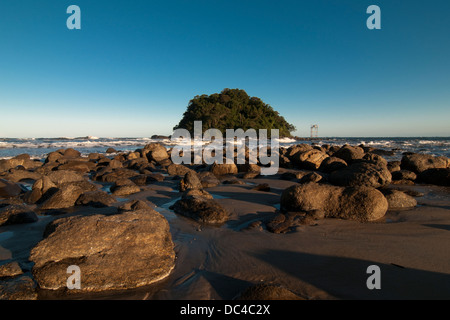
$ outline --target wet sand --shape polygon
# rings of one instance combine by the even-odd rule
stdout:
[[[424,185],[406,186],[394,186],[422,192],[424,196],[416,198],[419,204],[415,209],[388,212],[383,220],[371,223],[364,223],[335,219],[318,220],[314,225],[299,226],[292,232],[284,234],[275,234],[265,230],[264,223],[251,229],[246,228],[253,222],[269,220],[276,214],[282,190],[295,182],[279,180],[279,174],[273,177],[242,180],[246,184],[223,184],[206,190],[231,212],[231,219],[221,227],[202,226],[192,220],[175,214],[168,207],[181,196],[177,189],[178,181],[168,179],[144,187],[142,192],[129,196],[127,200],[138,199],[152,201],[169,222],[177,256],[175,268],[169,277],[158,284],[133,290],[108,292],[98,294],[70,295],[52,292],[39,292],[39,299],[136,299],[173,300],[231,300],[250,285],[264,283],[280,285],[307,299],[450,299],[450,188]],[[14,259],[30,270],[32,265],[27,262],[30,249],[41,239],[45,225],[53,219],[75,214],[114,213],[114,208],[103,208],[77,207],[73,212],[57,217],[46,216],[31,224],[0,227],[0,260]],[[366,271],[370,265],[378,265],[381,271],[381,290],[369,290],[365,284],[369,275]],[[270,192],[251,190],[256,184],[268,183],[271,188]]]

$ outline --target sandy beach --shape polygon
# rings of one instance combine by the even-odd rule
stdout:
[[[37,290],[37,299],[125,299],[176,300],[229,300],[237,298],[248,287],[258,284],[280,285],[306,300],[375,299],[450,299],[450,252],[448,248],[450,241],[450,187],[418,183],[411,185],[394,184],[388,187],[404,190],[416,195],[417,206],[409,209],[389,209],[383,218],[372,222],[362,222],[333,218],[327,218],[311,221],[293,227],[284,233],[272,233],[267,228],[267,223],[279,213],[282,191],[298,182],[279,179],[286,172],[302,172],[306,170],[280,168],[278,175],[245,179],[239,174],[220,176],[221,183],[216,186],[203,188],[230,213],[228,221],[220,226],[205,225],[175,213],[170,207],[180,198],[179,181],[158,168],[154,172],[164,173],[164,180],[140,187],[140,192],[122,197],[112,205],[104,208],[78,206],[68,209],[58,215],[41,215],[35,223],[0,226],[0,262],[18,261],[25,273],[31,275],[33,263],[29,261],[30,251],[42,238],[47,224],[53,220],[71,216],[84,216],[96,214],[113,215],[117,213],[117,207],[130,200],[141,200],[148,203],[168,220],[176,256],[175,267],[168,277],[154,284],[133,289],[108,291],[93,293],[80,293],[65,291]],[[381,271],[381,290],[369,290],[366,284],[368,278],[367,267],[377,265]],[[260,191],[254,190],[256,185],[267,184],[271,190]],[[108,184],[91,181],[100,188]]]

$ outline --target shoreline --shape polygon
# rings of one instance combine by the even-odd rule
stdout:
[[[162,143],[168,148],[173,147],[174,143],[167,137],[157,136],[152,136],[152,138],[98,138],[91,140],[84,138],[80,140],[73,138],[68,139],[60,138],[7,139],[3,138],[0,139],[0,159],[10,159],[20,154],[27,153],[34,159],[45,159],[48,153],[56,151],[60,149],[73,148],[81,151],[82,155],[87,157],[89,153],[97,152],[108,155],[106,151],[110,148],[115,149],[117,153],[126,152],[130,152],[142,147],[149,143]],[[400,160],[403,152],[414,152],[427,153],[450,157],[450,137],[319,137],[316,143],[316,138],[300,137],[301,140],[296,140],[289,137],[289,141],[281,139],[280,146],[287,148],[293,145],[304,142],[315,144],[327,144],[341,146],[345,144],[354,145],[363,145],[394,152],[395,156]]]

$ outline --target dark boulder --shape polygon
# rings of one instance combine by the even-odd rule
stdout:
[[[63,156],[66,158],[77,158],[81,156],[81,153],[78,151],[72,148],[69,148],[65,150]]]
[[[325,152],[315,149],[311,149],[311,150],[304,152],[298,152],[292,157],[292,161],[300,168],[312,170],[318,170],[324,160],[329,157]]]
[[[0,172],[5,172],[15,168],[21,167],[22,169],[29,170],[35,169],[41,166],[42,166],[42,162],[29,159],[30,158],[26,159],[25,157],[18,157],[20,158],[14,157],[16,158],[6,159],[1,159],[0,162]]]
[[[366,153],[363,157],[362,159],[363,161],[379,165],[387,166],[389,162],[380,155],[373,153]]]
[[[23,192],[21,187],[17,184],[4,179],[0,179],[0,198],[9,198],[14,197],[19,195]]]
[[[102,207],[107,207],[111,205],[117,201],[114,196],[111,195],[104,191],[100,190],[95,190],[97,191],[92,191],[86,192],[80,195],[80,196],[76,201],[76,205],[84,206],[88,206],[101,208]]]
[[[137,193],[141,191],[140,187],[135,184],[135,183],[128,179],[119,179],[121,180],[117,180],[111,188],[110,190],[114,196],[125,196]]]
[[[105,153],[109,154],[114,153],[118,152],[117,151],[117,150],[111,147],[110,147],[106,149]]]
[[[11,182],[19,182],[24,181],[37,180],[41,178],[42,174],[38,172],[37,171],[41,168],[39,168],[35,171],[37,172],[26,170],[11,169],[7,174],[3,175],[3,178]]]
[[[422,183],[429,184],[445,186],[450,186],[450,168],[435,168],[431,169],[428,169],[422,172],[418,175],[417,181]]]
[[[130,180],[134,182],[135,184],[139,186],[143,186],[156,182],[160,182],[164,180],[164,176],[161,174],[153,174],[149,173],[151,174],[143,174],[136,176],[130,178]]]
[[[35,212],[25,205],[20,205],[12,204],[0,208],[0,226],[16,224],[20,224],[31,223],[38,221],[38,218]]]
[[[95,180],[103,182],[114,182],[121,179],[128,179],[132,177],[138,176],[140,174],[133,170],[124,168],[117,169],[105,168],[105,172],[98,172],[94,177]]]
[[[327,174],[322,173],[322,174],[315,172],[311,172],[306,174],[297,182],[301,183],[318,182],[322,182],[327,180],[323,177]]]
[[[313,149],[311,145],[307,144],[300,144],[296,145],[289,147],[284,155],[285,156],[292,162],[297,153],[301,153],[309,151]]]
[[[152,209],[156,206],[152,203],[147,201],[139,200],[133,200],[125,203],[119,206],[118,209],[120,213],[130,211],[147,210]]]
[[[342,159],[337,157],[329,157],[325,159],[324,159],[320,166],[319,171],[327,173],[330,173],[334,171],[342,169],[347,167],[347,163]]]
[[[177,201],[172,208],[178,214],[185,216],[203,224],[219,225],[224,223],[228,220],[229,216],[229,212],[223,207],[215,200],[211,199],[206,199],[203,197],[194,197],[196,196],[183,199]]]
[[[343,159],[347,164],[351,164],[352,163],[356,160],[362,159],[364,157],[365,153],[364,149],[360,147],[359,147],[347,145],[343,146],[337,151],[332,156],[337,157]]]
[[[312,225],[316,223],[315,220],[324,219],[323,211],[317,211],[303,212],[280,212],[276,214],[277,215],[266,223],[266,227],[268,231],[274,233],[278,234],[283,233],[287,233],[295,230],[295,228],[300,226],[307,225]]]
[[[47,177],[57,186],[59,186],[63,184],[68,183],[76,182],[85,180],[82,174],[80,174],[70,170],[56,170],[58,171],[53,171],[48,174]]]
[[[192,189],[202,189],[203,187],[201,181],[197,175],[194,171],[191,171],[186,173],[184,177],[180,180],[179,189],[182,192]]]
[[[82,174],[85,173],[95,170],[96,166],[96,164],[92,162],[86,161],[72,160],[74,161],[69,161],[64,164],[58,166],[57,169],[60,170],[69,170],[77,172]]]
[[[387,166],[388,170],[392,173],[396,171],[400,171],[401,169],[401,161],[389,161]]]
[[[75,204],[80,195],[85,192],[82,188],[76,185],[72,184],[66,184],[62,186],[38,207],[42,210],[62,209],[69,208],[75,206]]]
[[[198,176],[201,182],[203,188],[208,188],[216,186],[220,184],[220,182],[216,176],[212,173],[208,171],[204,171],[206,172],[202,172],[198,173]]]
[[[417,175],[414,172],[406,170],[398,170],[400,171],[396,171],[392,172],[392,180],[409,180],[413,181],[417,179]]]

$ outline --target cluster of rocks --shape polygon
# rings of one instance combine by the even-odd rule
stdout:
[[[389,151],[380,150],[363,146],[313,146],[305,144],[301,144],[285,149],[281,149],[281,167],[298,170],[281,175],[281,179],[296,181],[296,184],[284,190],[281,197],[281,212],[272,220],[268,224],[268,229],[277,233],[287,232],[298,225],[314,223],[315,220],[328,217],[354,220],[364,222],[376,221],[382,218],[389,209],[411,208],[417,205],[416,199],[404,192],[390,188],[392,184],[411,185],[418,183],[423,183],[450,186],[450,163],[448,158],[428,155],[407,153],[403,155],[402,160],[388,162],[382,155],[391,155]]]
[[[119,198],[140,192],[142,186],[164,180],[164,175],[157,171],[172,164],[166,148],[159,144],[151,144],[134,152],[118,153],[111,157],[94,153],[84,156],[74,149],[63,149],[50,153],[44,161],[31,160],[27,154],[6,160],[0,160],[0,226],[37,222],[40,215],[59,214],[70,212],[66,210],[77,206],[106,207],[118,208],[113,214],[77,215],[54,220],[47,226],[42,239],[31,251],[29,259],[34,265],[27,275],[17,272],[17,261],[10,261],[0,266],[0,299],[32,299],[37,297],[36,288],[54,290],[67,289],[67,268],[71,265],[76,265],[82,270],[83,284],[79,291],[88,292],[133,288],[150,284],[165,278],[175,266],[175,252],[167,220],[144,201],[118,202]]]
[[[57,290],[66,288],[67,268],[77,264],[83,271],[83,285],[81,290],[90,292],[137,287],[150,284],[165,278],[175,266],[175,256],[168,221],[145,201],[118,202],[124,197],[141,192],[145,186],[168,179],[177,181],[180,197],[171,208],[176,213],[201,224],[222,225],[230,218],[230,212],[206,189],[222,184],[244,183],[240,179],[254,179],[261,175],[261,164],[222,164],[187,166],[172,163],[169,152],[162,144],[152,143],[141,149],[126,153],[108,150],[107,155],[95,153],[83,156],[75,149],[63,149],[50,153],[44,161],[32,160],[27,154],[0,161],[0,226],[24,223],[33,223],[39,220],[39,215],[67,213],[67,209],[79,206],[102,207],[115,207],[114,213],[70,216],[52,221],[46,228],[43,239],[31,250],[30,261],[34,263],[32,277],[24,276],[11,261],[0,266],[0,298],[35,297],[35,280],[40,289]],[[382,151],[362,146],[314,146],[302,144],[280,150],[280,166],[286,170],[278,178],[295,182],[292,186],[283,191],[280,198],[280,209],[272,219],[264,222],[268,230],[277,233],[284,233],[299,225],[315,223],[317,219],[330,218],[348,219],[363,222],[376,221],[383,217],[388,209],[410,208],[418,204],[414,198],[403,192],[388,187],[393,184],[427,183],[449,186],[449,158],[417,154],[404,154],[402,161],[387,162]],[[269,184],[260,184],[252,189],[264,192],[270,191]]]
[[[239,173],[236,165],[214,165],[209,168],[202,166],[197,170],[172,163],[167,149],[159,143],[153,143],[133,152],[123,153],[110,149],[105,155],[94,153],[84,156],[78,151],[71,148],[58,150],[48,154],[44,161],[32,160],[27,154],[6,160],[0,160],[0,226],[38,222],[40,215],[55,215],[67,213],[74,207],[81,206],[116,208],[115,213],[88,215],[75,215],[55,220],[47,225],[42,240],[31,250],[29,259],[34,265],[28,274],[10,272],[6,275],[0,275],[0,298],[5,299],[36,298],[36,289],[58,290],[67,288],[67,267],[77,265],[83,272],[83,284],[80,290],[89,292],[133,288],[153,283],[166,277],[174,267],[175,257],[168,221],[145,201],[119,202],[120,198],[140,192],[144,186],[164,180],[167,176],[179,181],[180,200],[173,206],[175,212],[203,224],[220,225],[228,220],[229,212],[204,189],[221,184],[219,178],[223,175]],[[17,262],[11,261],[1,266],[0,270],[12,270],[11,263],[16,267]],[[251,172],[250,168],[242,167],[243,172]]]
[[[225,223],[229,217],[229,212],[215,200],[211,194],[204,190],[202,182],[196,172],[191,170],[184,175],[179,184],[179,191],[182,192],[182,197],[171,207],[176,213],[194,219],[194,220],[203,224],[218,225]]]

